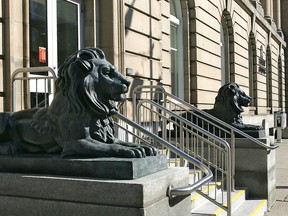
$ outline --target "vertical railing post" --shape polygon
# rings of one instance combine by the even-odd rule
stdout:
[[[181,120],[180,125],[180,132],[179,130],[180,138],[180,150],[184,152],[184,132],[183,127],[183,123]],[[182,156],[180,159],[180,166],[183,167],[184,165],[184,160]]]
[[[233,189],[234,191],[233,181],[234,183],[234,177],[231,171],[232,169],[233,171],[233,165],[232,163],[233,159],[233,154],[231,150],[231,147],[227,146],[226,151],[227,159],[226,157],[227,169],[227,203],[227,216],[231,216],[232,214],[232,206],[231,193]],[[231,133],[231,137],[232,139],[232,135]]]
[[[231,188],[231,190],[234,191],[235,189],[235,153],[236,155],[235,148],[236,148],[235,145],[236,145],[235,140],[235,132],[232,128],[231,133],[231,182],[232,180],[231,185],[232,183]]]

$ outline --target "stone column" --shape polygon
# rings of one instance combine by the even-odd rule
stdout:
[[[281,0],[277,0],[276,2],[276,6],[275,10],[276,14],[275,16],[276,24],[277,31],[279,35],[283,38],[284,36],[282,29],[281,11]]]
[[[273,9],[273,1],[275,0],[269,0],[270,6],[270,15],[272,19],[274,18]]]
[[[271,4],[270,5],[271,1],[272,0],[266,0],[265,7],[265,16],[267,17],[271,17],[271,6],[270,8]]]
[[[265,16],[266,20],[270,23],[272,27],[276,30],[276,25],[273,18],[273,1],[275,0],[266,0],[265,3]]]
[[[277,0],[277,8],[276,21],[277,29],[281,29],[281,1],[279,0]]]

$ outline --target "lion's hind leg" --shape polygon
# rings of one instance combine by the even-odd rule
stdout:
[[[0,155],[12,155],[18,153],[19,149],[15,143],[14,142],[11,136],[11,131],[10,117],[11,117],[13,113],[6,112],[4,113],[0,113]]]
[[[9,127],[10,129],[9,121],[12,114],[13,113],[4,112],[6,113],[0,113],[0,142],[8,141],[10,138]]]
[[[19,152],[19,148],[15,145],[13,141],[9,142],[9,141],[7,142],[1,142],[0,145],[0,155],[13,155],[18,153]]]

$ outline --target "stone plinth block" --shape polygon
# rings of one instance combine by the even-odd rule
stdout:
[[[271,207],[274,203],[276,199],[275,195],[276,189],[276,171],[275,167],[276,161],[275,150],[271,150],[271,151],[244,138],[242,139],[240,138],[236,140],[235,146],[236,144],[235,167],[235,178],[236,186],[241,187],[248,187],[248,196],[250,197],[267,199],[268,203],[268,207]],[[259,140],[268,145],[270,144],[270,139],[260,139]]]
[[[264,129],[262,130],[240,130],[243,132],[255,138],[263,138],[261,139],[265,138],[266,134],[265,136],[265,131]],[[239,138],[246,138],[241,135],[236,133],[236,137]]]
[[[167,189],[171,184],[175,187],[180,187],[187,186],[189,182],[189,172],[188,168],[170,168],[165,170],[133,180],[109,180],[90,178],[65,177],[46,175],[39,175],[8,173],[0,173],[0,203],[1,215],[18,216],[49,216],[53,215],[58,216],[73,216],[71,215],[80,216],[110,216],[114,215],[121,216],[185,216],[191,215],[190,210],[191,201],[189,196],[175,198],[170,200],[167,196]]]
[[[63,159],[58,156],[44,155],[21,155],[19,156],[0,156],[0,172],[32,173],[35,174],[47,174],[56,175],[73,176],[90,177],[114,179],[135,179],[150,174],[166,169],[167,169],[167,161],[165,155],[152,156],[143,158],[101,158],[79,159]]]

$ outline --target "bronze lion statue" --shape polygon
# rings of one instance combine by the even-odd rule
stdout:
[[[205,110],[206,112],[235,127],[241,130],[258,130],[263,129],[262,126],[257,125],[245,124],[243,123],[241,113],[244,112],[243,107],[247,107],[251,101],[251,96],[246,95],[244,91],[240,89],[239,85],[235,83],[229,83],[224,85],[219,89],[218,94],[215,99],[215,101],[213,109]]]
[[[124,100],[130,83],[125,77],[121,75],[113,65],[107,61],[102,50],[95,48],[86,48],[76,52],[66,59],[63,65],[59,68],[58,75],[56,82],[56,92],[53,100],[50,106],[46,108],[38,108],[25,110],[12,113],[0,113],[0,154],[5,155],[11,155],[24,153],[47,154],[58,154],[64,157],[143,157],[156,155],[156,151],[155,147],[141,146],[131,143],[125,143],[114,137],[114,123],[112,117],[117,111],[115,101],[120,101]]]
[[[263,130],[263,127],[259,125],[245,124],[243,123],[241,114],[244,110],[243,107],[247,107],[251,101],[251,96],[246,95],[244,91],[240,89],[239,85],[235,83],[228,83],[223,86],[219,89],[218,94],[215,99],[214,107],[212,109],[208,109],[202,110],[221,120],[233,126],[238,129],[248,131],[257,130],[255,131]],[[197,118],[196,115],[203,116],[201,117],[205,118],[205,116],[198,112],[193,113],[189,112],[185,112],[180,115],[184,118],[188,119],[188,120],[197,124],[205,129],[210,130],[207,124],[203,121]],[[218,123],[213,120],[209,120],[216,124]],[[176,118],[172,118],[173,121],[178,121],[174,119]],[[174,129],[178,126],[174,125]]]

